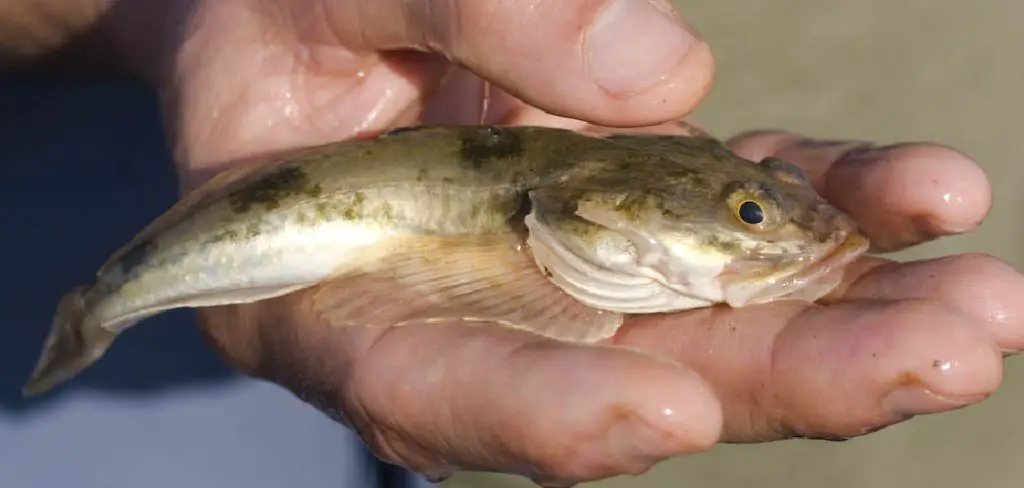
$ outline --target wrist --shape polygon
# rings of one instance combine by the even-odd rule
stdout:
[[[0,71],[94,72],[104,74],[119,73],[141,77],[153,82],[170,31],[167,27],[174,13],[184,9],[189,0],[6,0],[0,3]]]
[[[57,68],[63,65],[73,65],[81,68],[108,63],[109,59],[103,54],[105,42],[98,27],[112,4],[111,0],[8,0],[0,4],[0,68],[11,69]]]

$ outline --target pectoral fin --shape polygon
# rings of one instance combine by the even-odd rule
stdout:
[[[464,237],[428,237],[405,240],[396,246],[397,251],[360,270],[323,284],[313,297],[313,308],[323,321],[333,326],[396,326],[448,322],[471,323],[496,323],[506,327],[528,331],[554,339],[579,342],[593,342],[612,336],[622,323],[621,314],[591,308],[575,300],[549,281],[542,270],[538,268],[526,248],[513,236]]]

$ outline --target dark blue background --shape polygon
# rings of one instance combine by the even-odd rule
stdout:
[[[0,248],[4,265],[0,327],[0,401],[6,409],[23,409],[58,398],[67,388],[98,388],[139,394],[195,382],[225,382],[235,375],[205,347],[188,311],[177,311],[156,317],[126,332],[104,358],[74,381],[52,394],[33,401],[21,400],[20,387],[33,366],[60,295],[75,285],[87,283],[106,258],[177,199],[176,181],[158,117],[154,93],[133,84],[78,80],[12,79],[0,83]]]
[[[79,79],[1,78],[0,83],[0,331],[0,487],[75,486],[79,488],[204,487],[369,486],[406,476],[399,471],[384,468],[368,455],[353,435],[278,387],[236,375],[208,349],[198,333],[191,310],[179,310],[154,317],[127,331],[95,366],[55,391],[33,400],[22,400],[19,389],[34,365],[61,293],[88,281],[106,258],[177,199],[176,181],[157,112],[155,93],[130,82]]]

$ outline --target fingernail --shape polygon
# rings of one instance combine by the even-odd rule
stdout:
[[[618,95],[628,95],[647,90],[668,78],[685,54],[698,42],[697,37],[684,26],[673,18],[671,6],[661,0],[613,0],[598,16],[587,32],[586,46],[590,73],[596,83],[608,91]]]
[[[423,478],[429,483],[434,484],[440,484],[446,481],[454,475],[455,470],[451,468],[445,467],[443,468],[437,468],[422,474]]]
[[[905,387],[893,390],[883,401],[883,407],[894,413],[902,415],[921,415],[942,412],[961,407],[980,400],[982,398],[952,398],[938,395],[924,388],[918,387]]]
[[[558,477],[546,476],[539,476],[531,478],[534,483],[542,488],[571,488],[579,484],[578,480],[567,479]]]
[[[667,432],[660,431],[639,417],[634,416],[618,422],[610,430],[607,437],[609,452],[613,458],[629,464],[649,465],[677,453],[679,441]]]
[[[924,232],[931,235],[952,235],[965,233],[976,229],[980,226],[982,222],[954,222],[938,218],[933,216],[918,218],[915,222],[919,229]]]

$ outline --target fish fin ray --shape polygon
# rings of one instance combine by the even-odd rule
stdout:
[[[515,236],[473,236],[467,237],[430,237],[404,240],[399,251],[358,272],[323,283],[313,295],[312,308],[321,320],[332,326],[403,326],[444,322],[472,324],[495,323],[508,328],[523,330],[554,339],[575,342],[594,342],[614,335],[624,319],[621,314],[592,308],[575,300],[547,279]]]
[[[61,298],[39,358],[34,369],[22,390],[23,397],[31,397],[40,394],[69,379],[88,367],[103,355],[110,346],[117,334],[104,329],[97,322],[90,320],[86,303],[86,296],[89,292],[89,286],[79,286],[70,291]]]

